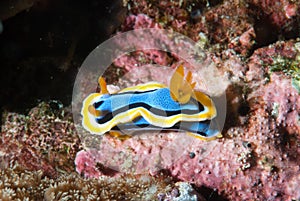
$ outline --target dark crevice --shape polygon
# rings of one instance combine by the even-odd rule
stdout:
[[[243,101],[240,106],[238,110],[238,112],[241,116],[245,116],[249,113],[250,109],[250,107],[248,103],[249,102]]]
[[[296,39],[300,37],[300,14],[299,16],[292,20],[291,23],[289,23],[287,27],[283,27],[280,34],[280,37],[285,39],[288,40],[292,39]]]
[[[96,166],[99,171],[104,175],[109,176],[114,176],[119,172],[117,171],[112,169],[103,165],[104,164],[98,163],[97,162]]]
[[[194,189],[198,192],[208,201],[230,201],[223,196],[218,193],[219,192],[215,190],[204,186],[199,187],[193,186]]]
[[[296,162],[297,156],[297,152],[296,152],[293,150],[297,149],[297,137],[296,133],[290,133],[284,126],[280,126],[278,129],[279,136],[277,141],[276,142],[275,146],[288,156],[288,160]]]
[[[267,46],[274,43],[279,40],[284,40],[297,39],[300,35],[300,17],[298,16],[293,18],[289,20],[287,20],[287,22],[284,26],[280,27],[278,27],[272,23],[272,19],[271,19],[270,15],[265,14],[263,10],[260,8],[252,4],[249,4],[249,16],[251,16],[254,20],[254,28],[256,36],[254,45],[250,51],[250,55],[257,49]]]
[[[254,28],[256,36],[256,42],[254,46],[252,47],[255,49],[262,48],[260,47],[266,46],[275,42],[278,40],[278,36],[279,32],[274,25],[272,25],[268,17],[266,16],[262,16],[258,18],[260,19],[256,19],[256,21],[254,25]]]

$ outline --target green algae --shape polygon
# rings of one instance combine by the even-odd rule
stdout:
[[[300,49],[298,43],[296,43],[295,46],[298,52],[294,58],[288,58],[280,56],[273,58],[273,62],[269,67],[269,71],[270,73],[275,72],[283,72],[284,74],[292,79],[291,83],[294,88],[300,93]]]

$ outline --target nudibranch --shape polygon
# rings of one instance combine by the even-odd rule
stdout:
[[[210,140],[222,137],[221,133],[216,129],[212,129],[210,125],[217,114],[216,108],[211,98],[203,92],[194,90],[196,83],[192,82],[192,73],[189,71],[185,77],[184,68],[181,64],[175,71],[170,80],[170,87],[160,83],[155,82],[151,82],[123,89],[111,95],[107,89],[105,80],[101,77],[99,78],[100,92],[90,94],[83,102],[81,113],[83,117],[82,122],[83,127],[91,133],[101,135],[108,133],[121,139],[125,139],[137,131],[158,131],[162,130],[179,131],[185,131],[198,138],[205,140]]]

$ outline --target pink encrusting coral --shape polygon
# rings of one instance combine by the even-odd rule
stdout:
[[[184,134],[172,133],[161,134],[149,133],[149,135],[138,135],[130,139],[123,141],[121,141],[113,137],[105,135],[98,146],[91,149],[81,151],[77,154],[75,162],[77,171],[82,174],[88,177],[97,177],[100,175],[105,175],[112,172],[110,171],[103,170],[103,167],[97,165],[101,164],[108,168],[115,171],[119,174],[122,172],[144,173],[149,171],[154,173],[171,164],[181,156],[185,150],[185,147],[193,142],[193,138],[185,136]]]
[[[167,65],[170,58],[166,52],[159,50],[141,50],[152,44],[156,43],[154,36],[153,38],[145,38],[143,43],[136,47],[137,51],[130,53],[130,55],[123,55],[114,61],[114,65],[121,67],[126,67],[124,68],[128,71],[142,64],[146,64],[153,63],[161,65]],[[136,15],[138,16],[132,15],[128,16],[125,21],[122,27],[122,31],[128,31],[136,29],[151,28],[156,28],[161,29],[162,27],[157,23],[153,20],[147,16],[143,14]],[[118,46],[122,47],[122,41],[118,41]],[[133,38],[127,38],[127,42],[135,39]]]
[[[297,136],[295,135],[300,133],[299,117],[300,105],[300,101],[299,96],[297,91],[291,84],[291,80],[286,78],[284,75],[280,74],[273,73],[270,77],[271,82],[265,86],[261,87],[253,93],[256,95],[251,94],[251,98],[258,96],[262,97],[262,101],[265,103],[266,111],[273,116],[277,125],[287,129],[287,133],[294,134],[296,138]]]

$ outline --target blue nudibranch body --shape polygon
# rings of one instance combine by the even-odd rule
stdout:
[[[170,87],[160,83],[155,82],[151,82],[123,89],[113,94],[109,94],[105,81],[101,76],[99,79],[99,84],[101,89],[100,93],[92,93],[84,100],[81,113],[83,117],[82,123],[83,127],[91,133],[101,135],[107,133],[126,139],[128,135],[132,134],[136,131],[159,130],[186,131],[196,137],[205,140],[209,140],[222,137],[221,133],[218,130],[209,128],[211,121],[216,117],[217,113],[215,106],[210,97],[202,92],[194,90],[195,83],[192,83],[192,75],[190,71],[184,80],[184,69],[181,64],[176,70],[173,75],[170,82]]]

